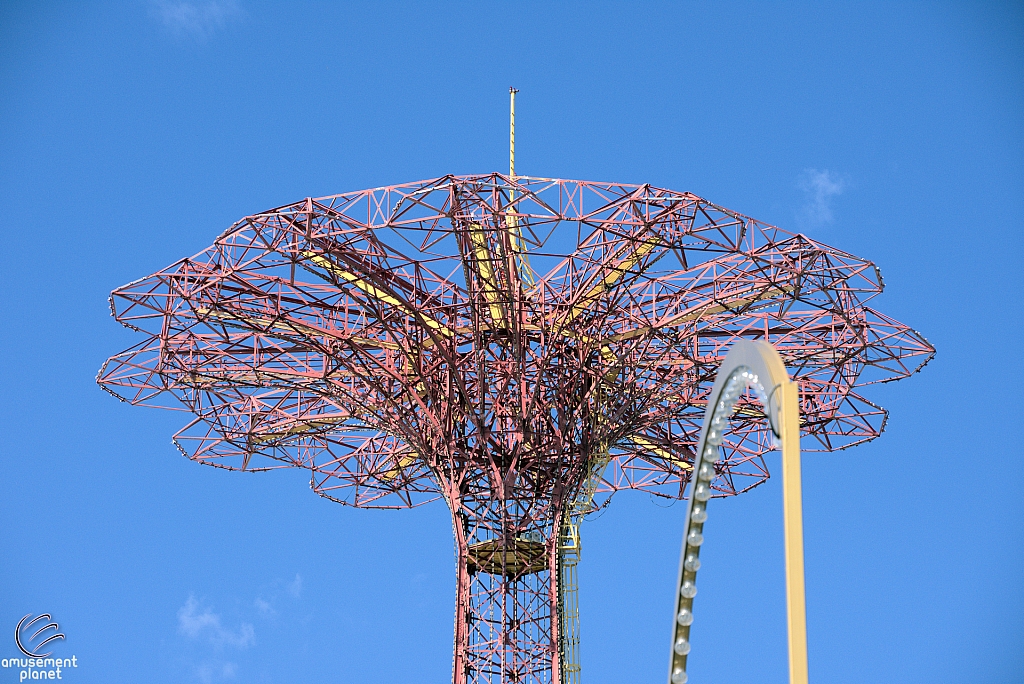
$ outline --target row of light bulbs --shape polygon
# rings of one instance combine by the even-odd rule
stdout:
[[[675,654],[671,677],[671,684],[686,684],[688,677],[686,670],[686,657],[690,652],[689,629],[693,622],[692,602],[698,592],[695,584],[696,572],[700,569],[699,550],[704,541],[703,526],[707,519],[707,503],[712,495],[711,482],[717,475],[715,465],[719,456],[719,450],[729,426],[729,419],[741,394],[751,387],[762,404],[767,407],[767,397],[757,376],[748,369],[740,367],[731,374],[714,408],[712,416],[704,442],[703,452],[696,464],[696,475],[685,540],[686,547],[683,564],[684,574],[680,587],[681,607],[675,619],[680,629],[672,649]]]

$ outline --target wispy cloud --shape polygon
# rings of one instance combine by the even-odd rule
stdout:
[[[167,30],[176,35],[202,39],[207,38],[230,21],[241,16],[241,10],[236,0],[197,0],[191,1],[169,0],[153,0],[153,9],[156,16]]]
[[[255,642],[254,628],[251,624],[243,622],[236,631],[223,626],[220,615],[214,612],[208,607],[201,606],[194,596],[190,595],[187,601],[178,611],[179,632],[195,640],[201,638],[207,640],[216,647],[231,646],[238,648],[246,648]]]
[[[198,680],[203,684],[212,684],[213,681],[222,680],[234,679],[237,672],[237,665],[232,662],[220,662],[216,663],[204,663],[199,665],[194,668],[194,672]]]
[[[289,594],[296,598],[300,597],[302,592],[303,582],[301,576],[297,573],[293,581],[288,584],[286,588]]]
[[[275,615],[277,611],[275,610],[270,602],[261,597],[257,597],[254,602],[255,607],[262,617],[271,617]]]
[[[303,580],[300,574],[296,573],[293,580],[289,581],[275,579],[271,586],[255,598],[253,604],[260,616],[264,618],[272,618],[278,616],[278,608],[281,603],[281,595],[282,591],[294,599],[300,599],[303,588]]]
[[[805,193],[805,201],[799,213],[798,218],[801,222],[813,226],[831,223],[835,220],[832,209],[833,198],[843,193],[849,183],[845,178],[829,171],[808,168],[804,170],[797,180],[797,187]]]

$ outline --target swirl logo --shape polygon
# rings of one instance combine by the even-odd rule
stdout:
[[[56,622],[52,622],[50,614],[42,614],[32,619],[32,614],[28,614],[19,621],[15,631],[15,641],[22,653],[31,658],[45,658],[53,652],[40,653],[45,646],[52,641],[65,639],[65,635],[59,632],[59,626]]]

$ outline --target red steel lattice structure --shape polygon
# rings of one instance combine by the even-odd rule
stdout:
[[[695,195],[648,186],[490,175],[443,178],[298,202],[238,221],[203,252],[115,291],[110,299],[116,320],[147,335],[141,343],[107,361],[97,381],[128,403],[185,409],[195,417],[174,439],[186,457],[217,467],[253,471],[295,466],[311,470],[313,489],[326,498],[357,507],[403,508],[443,498],[452,512],[457,570],[453,680],[460,683],[559,682],[575,678],[575,613],[565,607],[565,576],[580,516],[621,489],[641,489],[669,499],[683,497],[707,393],[730,343],[740,338],[766,340],[778,348],[800,388],[803,431],[825,450],[843,448],[880,435],[887,412],[859,395],[861,386],[906,377],[924,365],[935,351],[918,333],[865,305],[883,286],[874,264],[712,204]],[[746,491],[769,477],[762,455],[774,447],[758,404],[741,400],[713,487],[720,496]]]

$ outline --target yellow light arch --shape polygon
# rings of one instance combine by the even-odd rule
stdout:
[[[740,340],[731,348],[720,368],[709,398],[692,471],[691,492],[687,505],[679,572],[670,656],[669,684],[687,683],[686,663],[690,649],[689,634],[693,618],[692,607],[696,591],[696,576],[700,566],[699,555],[711,492],[710,483],[718,473],[715,467],[728,422],[739,396],[749,388],[753,390],[763,405],[773,434],[782,451],[782,463],[790,684],[807,684],[808,680],[803,548],[798,385],[790,380],[783,362],[776,349],[766,342]]]

